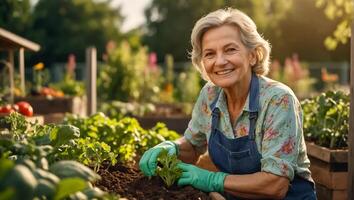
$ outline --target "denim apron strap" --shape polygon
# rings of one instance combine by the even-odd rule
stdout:
[[[218,126],[220,112],[219,108],[215,107],[218,100],[221,92],[219,92],[215,99],[213,101],[211,105],[210,106],[212,116],[212,120],[211,129],[212,131],[216,129]]]
[[[259,80],[253,72],[252,76],[250,88],[249,103],[249,111],[250,109],[249,115],[249,119],[250,123],[249,128],[249,138],[250,140],[254,140],[255,138],[255,132],[256,122],[258,117],[259,101]]]

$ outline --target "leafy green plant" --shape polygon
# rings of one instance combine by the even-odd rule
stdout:
[[[156,110],[156,106],[154,104],[150,103],[145,103],[129,102],[113,101],[109,101],[111,102],[106,102],[101,104],[99,110],[104,113],[106,113],[109,117],[113,118],[120,119],[127,116],[143,116]]]
[[[340,91],[328,91],[325,93],[323,93],[315,98],[307,99],[301,102],[303,108],[304,118],[304,132],[306,140],[315,142],[316,144],[333,149],[334,148],[343,148],[348,146],[347,141],[348,134],[349,130],[349,122],[348,124],[349,116],[349,96],[344,93]]]
[[[134,101],[140,102],[145,101],[151,102],[154,98],[155,100],[159,90],[159,70],[150,70],[148,67],[147,49],[143,46],[139,46],[133,49],[129,43],[124,41],[116,46],[117,47],[108,52],[108,57],[99,74],[98,81],[98,85],[100,93],[99,95],[102,99],[107,100]]]
[[[150,130],[146,130],[141,127],[136,119],[128,117],[122,118],[118,120],[113,118],[109,118],[102,113],[97,113],[87,118],[81,118],[72,115],[67,117],[65,120],[66,125],[67,123],[79,128],[81,134],[80,138],[90,138],[85,142],[81,139],[76,141],[77,150],[70,147],[65,151],[70,154],[70,149],[74,151],[79,150],[73,153],[73,157],[79,157],[82,161],[86,159],[91,160],[101,160],[106,157],[112,164],[118,162],[125,163],[130,162],[134,162],[138,155],[142,155],[143,152],[165,140],[176,140],[179,136],[176,132],[168,130],[164,124],[160,123]],[[103,154],[98,157],[94,158],[88,155],[97,155],[98,151]],[[88,143],[93,143],[91,148]],[[89,147],[90,150],[84,150]]]
[[[158,176],[162,178],[162,179],[168,187],[172,186],[175,181],[182,175],[182,170],[178,168],[177,164],[181,162],[181,161],[177,159],[177,155],[169,155],[167,150],[162,150],[157,160],[158,162],[158,166],[156,172]]]
[[[176,101],[181,102],[194,102],[197,97],[199,94],[201,87],[201,76],[200,74],[194,67],[190,66],[187,70],[180,73],[177,77],[175,83],[176,87],[175,88],[175,94],[174,94]]]
[[[83,96],[85,93],[85,88],[84,83],[80,81],[76,81],[75,79],[71,78],[68,76],[66,76],[63,81],[54,84],[50,84],[50,86],[58,90],[63,92],[65,95],[72,96]]]
[[[97,188],[92,186],[89,182],[93,182],[99,179],[100,177],[87,167],[75,161],[60,161],[55,163],[48,169],[44,169],[36,166],[31,160],[25,159],[15,160],[17,161],[10,160],[3,157],[0,160],[0,199],[23,199],[23,197],[30,199],[78,199],[75,197],[79,195],[85,199],[112,199],[113,196],[111,196]]]

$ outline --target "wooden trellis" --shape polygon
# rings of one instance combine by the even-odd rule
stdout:
[[[10,84],[9,82],[10,90],[10,100],[12,103],[13,99],[14,87],[14,71],[15,61],[14,63],[15,52],[18,51],[18,62],[21,82],[20,85],[21,93],[25,95],[25,72],[24,51],[26,50],[35,51],[35,52],[40,50],[40,45],[17,35],[6,30],[2,28],[0,28],[0,51],[4,51],[8,52],[8,56],[7,59],[2,62],[3,63],[8,67]]]

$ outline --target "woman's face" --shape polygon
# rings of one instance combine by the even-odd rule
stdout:
[[[202,37],[202,62],[209,79],[216,85],[222,88],[227,88],[236,86],[245,81],[250,80],[251,74],[251,64],[255,64],[255,55],[254,51],[251,51],[246,48],[241,41],[240,34],[237,27],[230,25],[222,25],[222,26],[208,30]]]

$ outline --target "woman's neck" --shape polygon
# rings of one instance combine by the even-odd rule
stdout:
[[[238,118],[242,111],[248,95],[250,87],[251,77],[252,76],[245,76],[245,78],[244,79],[240,81],[232,87],[223,89],[226,96],[228,110],[230,117],[230,121],[233,127],[236,122],[237,117]]]
[[[238,108],[243,107],[246,100],[247,99],[250,87],[251,77],[253,75],[246,75],[244,79],[242,80],[241,80],[232,87],[226,88],[223,89],[226,96],[228,107],[232,109],[230,110],[233,110],[233,108]]]

